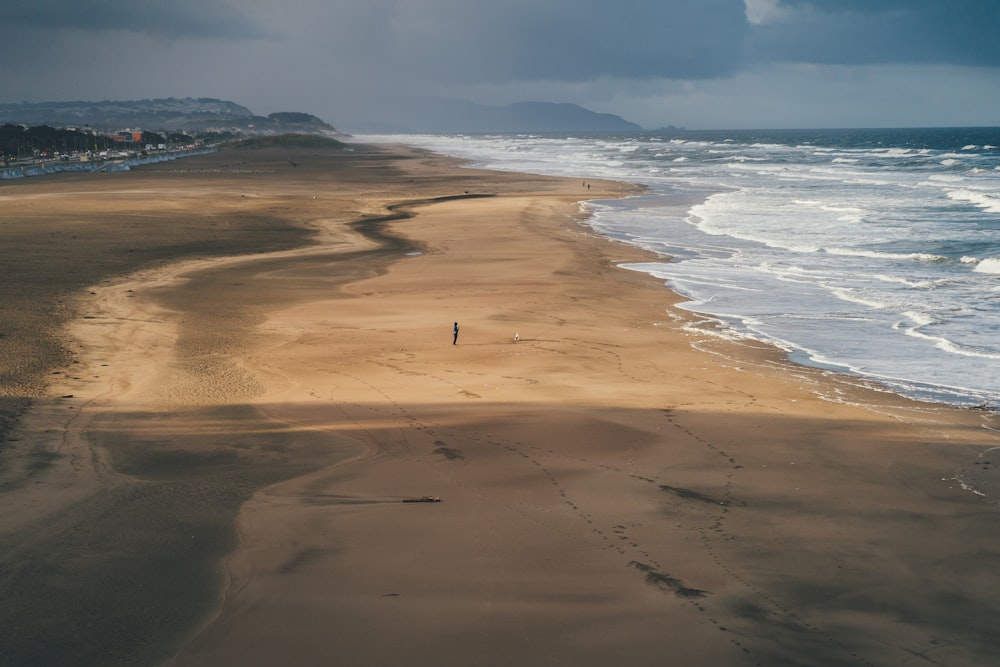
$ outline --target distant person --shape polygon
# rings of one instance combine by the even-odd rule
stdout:
[[[453,345],[457,344],[457,340],[459,332],[459,326],[457,322],[454,322],[453,327]]]

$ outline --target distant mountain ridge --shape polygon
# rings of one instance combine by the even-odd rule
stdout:
[[[270,135],[302,133],[330,136],[343,136],[337,129],[314,115],[300,112],[278,112],[263,116],[256,115],[245,106],[221,99],[188,97],[150,99],[127,101],[83,101],[0,104],[0,124],[8,123],[17,125],[89,128],[96,131],[114,131],[126,129],[193,133],[226,132],[247,135]],[[640,131],[641,127],[614,114],[594,112],[573,103],[522,102],[501,106],[490,106],[459,100],[432,98],[420,98],[377,106],[349,128],[350,132],[433,133],[603,133]]]
[[[446,133],[503,133],[632,132],[641,131],[641,127],[614,114],[594,112],[573,103],[522,102],[501,106],[492,106],[457,100],[425,98],[410,101],[393,109],[393,116],[376,115],[349,128],[353,132]]]
[[[253,134],[276,134],[292,132],[302,132],[329,135],[339,134],[335,128],[314,115],[298,112],[279,112],[263,116],[255,115],[247,108],[234,102],[211,98],[166,98],[129,101],[88,101],[0,104],[0,123],[70,127],[88,126],[95,130],[116,130],[128,128],[193,132],[216,130],[238,131]]]

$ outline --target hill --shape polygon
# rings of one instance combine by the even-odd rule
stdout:
[[[188,97],[121,101],[86,101],[0,104],[0,124],[88,129],[99,132],[113,132],[125,129],[185,133],[192,135],[263,136],[296,133],[334,137],[343,135],[335,128],[316,116],[301,112],[287,111],[261,116],[234,102],[212,98],[192,98]],[[641,131],[641,127],[614,114],[594,112],[575,104],[542,102],[521,102],[504,106],[490,106],[465,101],[434,98],[420,98],[396,104],[377,105],[349,123],[351,132],[451,133],[620,133]]]
[[[247,134],[280,134],[294,132],[335,136],[339,134],[335,128],[312,114],[297,112],[279,112],[263,116],[255,115],[247,108],[233,102],[211,98],[163,98],[132,101],[88,101],[0,104],[0,123],[22,124],[31,126],[46,125],[57,127],[85,127],[99,131],[112,131],[127,128],[195,133],[212,132],[235,132]]]
[[[456,100],[424,98],[394,107],[383,107],[381,116],[374,111],[369,118],[355,122],[348,130],[354,132],[448,133],[556,133],[574,132],[587,133],[634,132],[642,130],[639,126],[613,114],[594,112],[575,104],[542,102],[523,102],[502,106],[491,106]]]
[[[328,137],[306,134],[292,133],[274,136],[256,137],[244,140],[234,144],[232,148],[239,149],[284,148],[306,148],[310,149],[331,148],[340,149],[346,147],[343,142]]]

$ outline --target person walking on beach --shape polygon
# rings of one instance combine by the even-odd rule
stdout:
[[[454,322],[453,327],[453,345],[457,344],[457,340],[459,331],[459,326],[457,322]]]

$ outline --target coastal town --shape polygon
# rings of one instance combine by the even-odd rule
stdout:
[[[0,105],[0,180],[68,171],[103,171],[125,169],[131,166],[196,154],[230,141],[295,132],[340,137],[337,129],[311,114],[299,112],[277,112],[262,116],[232,102],[207,98],[168,99],[104,102],[27,103]]]
[[[220,142],[237,137],[231,133],[214,132],[196,136],[180,132],[158,132],[128,129],[111,132],[100,132],[89,128],[37,126],[29,127],[22,125],[5,124],[0,127],[0,157],[3,161],[0,177],[5,179],[68,171],[97,171],[188,155],[210,148]]]

